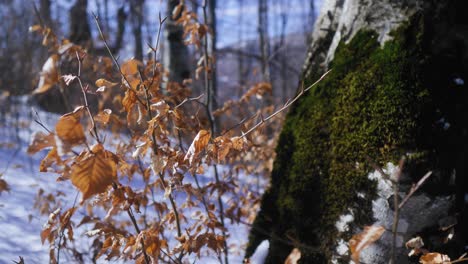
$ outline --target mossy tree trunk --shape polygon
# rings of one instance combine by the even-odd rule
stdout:
[[[294,246],[302,251],[301,263],[349,263],[349,253],[342,250],[352,235],[360,231],[365,225],[380,224],[391,230],[393,205],[387,201],[392,201],[379,182],[368,177],[373,171],[368,161],[369,157],[390,170],[393,164],[397,164],[401,156],[406,155],[408,160],[401,183],[401,196],[427,171],[432,170],[434,174],[401,213],[401,228],[398,235],[398,263],[411,263],[401,242],[420,234],[432,251],[440,250],[454,258],[462,254],[467,241],[467,205],[465,201],[467,190],[466,170],[468,145],[468,88],[464,81],[468,76],[468,17],[460,11],[465,10],[463,1],[391,1],[331,0],[326,2],[314,30],[309,55],[304,68],[303,82],[310,84],[329,68],[333,71],[317,86],[308,92],[289,112],[277,146],[277,156],[271,178],[271,186],[263,196],[261,209],[253,225],[246,254],[250,256],[262,240],[269,240],[270,248],[266,263],[283,263]],[[364,263],[388,263],[391,238],[385,234],[372,252],[361,257]],[[446,245],[431,240],[441,220],[458,218],[454,239]],[[340,228],[338,224],[343,215],[350,215],[353,221],[346,222],[346,228]]]

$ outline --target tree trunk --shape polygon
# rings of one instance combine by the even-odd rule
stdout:
[[[42,20],[48,27],[52,27],[52,22],[50,10],[51,8],[51,1],[49,0],[41,0],[40,3],[40,15]]]
[[[463,1],[385,0],[328,0],[323,3],[323,8],[314,28],[303,76],[305,87],[311,84],[328,69],[333,69],[320,83],[305,94],[289,112],[279,139],[270,187],[264,194],[260,211],[253,225],[246,253],[249,257],[262,240],[269,240],[270,248],[266,263],[282,263],[295,246],[302,252],[300,263],[350,263],[349,242],[352,235],[361,232],[365,225],[379,225],[392,230],[394,212],[392,183],[373,170],[369,160],[373,160],[389,174],[394,171],[402,155],[406,155],[406,162],[400,182],[398,196],[404,197],[415,183],[429,170],[434,173],[409,200],[400,212],[396,239],[396,263],[411,263],[419,258],[410,259],[403,243],[418,235],[422,237],[428,249],[450,255],[453,260],[463,254],[467,239],[467,215],[465,196],[467,192],[466,170],[468,145],[467,134],[468,94],[466,85],[468,58],[468,17],[459,11],[464,9]],[[388,263],[391,258],[392,231],[386,231],[381,239],[362,252],[360,259],[362,263]],[[446,236],[440,229],[455,221],[455,237],[445,245],[438,237]]]
[[[259,42],[259,46],[262,58],[261,65],[262,77],[262,81],[270,82],[269,54],[270,52],[269,38],[268,31],[268,9],[267,0],[258,0],[258,24]]]
[[[183,27],[175,22],[178,18],[172,18],[172,12],[177,5],[179,4],[179,0],[167,0],[167,14],[168,18],[165,23],[165,38],[166,44],[164,50],[164,65],[168,67],[170,76],[168,77],[172,81],[182,83],[183,80],[190,78],[190,69],[188,63],[189,55],[187,46],[184,44],[183,33]]]
[[[87,8],[88,0],[77,0],[70,10],[70,35],[69,39],[74,43],[81,45],[87,48],[92,48],[92,39],[90,27],[87,17],[88,16],[87,12]]]
[[[144,0],[132,0],[130,3],[130,8],[132,25],[135,44],[134,42],[135,48],[135,58],[141,61],[143,58],[143,47],[142,34],[143,16],[143,12]]]

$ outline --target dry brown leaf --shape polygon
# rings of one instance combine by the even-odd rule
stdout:
[[[211,135],[212,134],[208,131],[204,130],[200,130],[194,139],[187,152],[184,158],[184,160],[188,160],[190,164],[192,164],[194,159],[195,158],[196,158],[201,151],[208,145]]]
[[[59,73],[57,68],[58,60],[59,62],[59,57],[56,53],[47,59],[47,60],[44,64],[41,71],[39,82],[37,87],[33,92],[34,94],[43,93],[47,91],[53,87],[53,86],[59,82]]]
[[[48,221],[44,225],[40,235],[42,244],[44,244],[45,240],[50,238],[51,233],[54,226],[55,219],[56,219],[61,209],[62,208],[57,208],[56,210],[49,215]]]
[[[4,191],[5,191],[9,192],[10,190],[10,188],[8,184],[5,180],[1,179],[0,180],[0,194]]]
[[[54,147],[55,145],[55,139],[54,134],[50,133],[46,135],[45,133],[39,131],[39,132],[34,133],[31,137],[32,137],[31,142],[28,147],[27,152],[29,154],[33,154],[47,147]]]
[[[167,164],[167,157],[161,156],[156,156],[158,157],[153,157],[151,164],[151,168],[155,174],[156,175],[157,175],[162,172],[166,168]]]
[[[137,99],[135,91],[131,90],[127,90],[123,99],[122,100],[122,104],[125,109],[125,110],[127,113],[131,112],[132,109],[134,105],[137,101]]]
[[[222,136],[218,137],[213,140],[216,146],[217,158],[218,162],[220,162],[224,161],[226,157],[233,145],[230,139]]]
[[[359,259],[361,251],[379,239],[385,231],[385,228],[381,226],[366,226],[363,232],[355,235],[350,239],[349,244],[350,250],[352,255],[350,256],[355,263],[359,263]]]
[[[161,117],[166,115],[170,108],[168,104],[163,100],[162,100],[150,105],[152,110],[153,109],[156,110],[156,117]]]
[[[95,83],[96,85],[99,89],[103,87],[106,87],[104,88],[109,89],[117,85],[118,85],[118,83],[114,83],[102,78],[97,80],[96,81]]]
[[[80,121],[84,107],[80,106],[81,107],[76,108],[73,112],[66,114],[59,118],[55,128],[57,137],[66,145],[71,146],[79,144],[84,142],[86,138],[85,137],[83,128]]]
[[[244,139],[241,137],[235,137],[231,138],[231,141],[234,149],[238,151],[239,151],[243,150],[244,146]]]
[[[440,253],[435,252],[431,253],[428,253],[423,255],[419,260],[420,263],[423,264],[449,264],[451,260],[450,259],[447,255],[442,254]]]
[[[47,172],[47,168],[51,167],[51,166],[54,162],[58,164],[61,164],[62,162],[58,154],[57,149],[56,147],[53,147],[49,152],[46,157],[42,160],[39,167],[39,171],[42,172]]]
[[[295,248],[294,248],[287,258],[284,264],[297,264],[301,257],[301,253],[299,249]]]
[[[82,202],[94,195],[104,192],[113,182],[117,176],[117,164],[115,155],[105,150],[101,144],[97,144],[92,147],[91,151],[84,151],[77,157],[76,162],[72,165],[71,178],[72,183],[81,191],[83,195]]]
[[[424,246],[424,243],[421,237],[419,236],[418,236],[411,239],[405,243],[406,248],[413,248],[418,249]]]
[[[112,112],[112,110],[108,109],[104,109],[103,111],[98,114],[94,117],[94,121],[101,123],[105,125],[109,122]]]
[[[122,74],[126,76],[138,74],[138,66],[141,65],[141,62],[135,59],[130,59],[122,64],[121,67]]]

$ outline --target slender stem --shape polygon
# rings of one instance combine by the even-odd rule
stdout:
[[[318,84],[325,76],[331,72],[331,70],[329,70],[321,76],[318,80],[306,88],[301,90],[292,100],[288,100],[285,105],[284,105],[279,109],[272,114],[265,118],[262,117],[261,121],[248,130],[247,132],[243,133],[241,137],[245,137],[256,129],[263,124],[276,116],[283,111],[288,108],[295,102],[306,92]]]
[[[390,262],[391,264],[395,264],[396,254],[396,244],[398,227],[400,214],[399,199],[399,184],[405,161],[405,157],[401,157],[399,164],[398,169],[394,175],[393,181],[394,201],[394,216],[392,228],[392,237],[391,254],[391,258]]]
[[[120,65],[110,49],[106,40],[99,24],[99,20],[97,16],[93,13],[93,14],[97,28],[106,48],[114,63],[114,64],[117,69],[119,73],[126,83],[127,85],[125,85],[124,86],[127,90],[132,88],[126,86],[129,85],[131,84],[123,73],[121,69]],[[142,105],[145,106],[145,105],[137,95],[136,97],[137,101]]]
[[[176,224],[179,238],[182,234],[181,228],[180,219],[175,200],[171,192],[169,195],[169,199],[171,203],[174,213],[176,220]],[[148,121],[152,120],[153,119],[153,115],[151,110],[150,101],[150,97],[148,89],[144,84],[143,87],[145,92],[145,96],[147,109]],[[156,156],[158,155],[157,149],[158,149],[156,138],[155,130],[153,129],[151,136],[152,146],[153,155]],[[164,177],[162,173],[159,173],[158,175],[161,181],[164,188],[166,188],[166,185]],[[140,73],[140,78],[142,78],[141,75]]]
[[[71,219],[71,216],[70,216],[67,221],[62,227],[60,234],[59,241],[58,240],[57,259],[57,264],[61,263],[60,262],[60,256],[61,246],[61,242],[64,236],[64,232],[67,225],[68,226],[69,223]],[[79,193],[79,191],[76,192],[78,193],[76,193],[72,207],[72,209],[76,207],[76,204]]]
[[[76,56],[79,64],[78,65],[78,72],[77,79],[79,83],[83,96],[86,110],[91,121],[92,129],[94,133],[94,137],[95,137],[98,143],[101,143],[97,130],[97,127],[96,127],[93,115],[91,113],[88,102],[86,92],[81,81],[81,59],[79,56],[78,52],[76,52]]]

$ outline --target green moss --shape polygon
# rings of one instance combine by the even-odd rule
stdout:
[[[387,162],[397,163],[402,155],[411,152],[408,167],[412,175],[421,176],[422,172],[435,167],[439,167],[439,182],[435,178],[434,185],[447,180],[446,174],[455,166],[450,160],[455,154],[447,155],[447,139],[451,135],[442,131],[435,122],[443,114],[453,120],[457,118],[451,102],[468,99],[465,93],[461,98],[449,97],[440,93],[440,86],[446,87],[456,66],[447,64],[447,56],[442,52],[435,54],[429,44],[436,37],[428,27],[424,15],[418,14],[392,34],[394,38],[381,47],[374,32],[363,30],[357,33],[349,44],[340,43],[330,66],[332,72],[318,85],[309,91],[289,112],[277,146],[277,156],[272,174],[271,187],[263,198],[262,207],[250,235],[250,243],[247,249],[247,256],[251,254],[261,240],[275,236],[301,242],[305,246],[301,263],[325,263],[330,259],[337,237],[335,222],[350,208],[354,208],[355,225],[361,227],[372,222],[371,199],[375,192],[375,183],[366,178],[371,169],[367,161],[367,156],[383,165]],[[270,252],[266,263],[282,263],[292,249],[292,245],[276,239],[270,239]],[[440,66],[432,67],[433,63],[443,63],[448,69],[439,70]],[[366,200],[357,197],[356,192],[363,192],[368,195]],[[318,76],[312,76],[305,84],[313,83]],[[459,119],[462,128],[468,126]]]
[[[305,244],[316,246],[318,251],[307,256],[302,260],[318,263],[330,256],[330,250],[333,246],[334,225],[340,215],[349,208],[360,206],[362,214],[355,217],[362,223],[369,221],[370,202],[357,200],[356,192],[364,190],[368,193],[373,190],[373,185],[367,178],[369,167],[355,164],[366,164],[366,155],[380,161],[391,161],[397,159],[411,142],[405,141],[415,128],[414,115],[416,110],[413,106],[425,98],[415,96],[424,90],[410,76],[407,60],[408,53],[401,49],[402,42],[392,41],[381,48],[374,33],[369,31],[360,31],[348,45],[340,44],[331,67],[333,70],[329,76],[307,94],[289,114],[278,144],[276,160],[272,177],[272,186],[268,196],[268,206],[264,206],[256,224],[281,237],[291,237]],[[291,247],[280,242],[273,241],[271,246],[278,248],[269,254],[269,263],[280,263],[287,255]],[[280,225],[265,225],[264,219],[276,217],[274,222]],[[252,231],[251,245],[257,244],[259,239],[254,239],[256,232]],[[255,246],[250,246],[248,252],[253,250]]]

